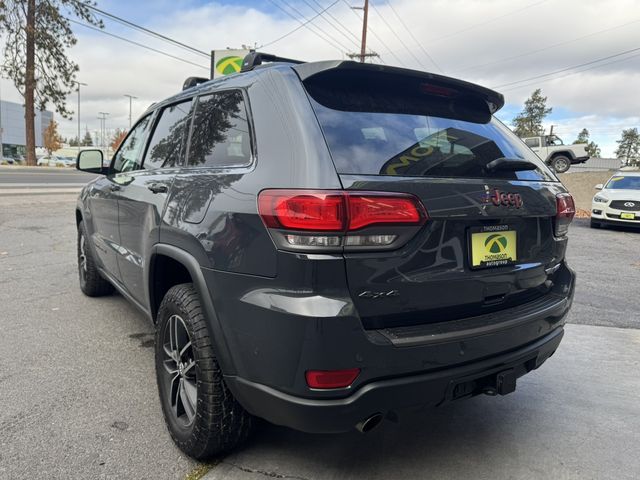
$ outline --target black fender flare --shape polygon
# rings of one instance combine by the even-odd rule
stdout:
[[[163,255],[171,258],[182,264],[187,270],[191,277],[195,288],[199,296],[203,310],[207,320],[207,324],[219,365],[225,375],[233,375],[237,372],[218,316],[216,312],[203,274],[200,265],[196,259],[188,252],[172,245],[159,243],[153,246],[150,253],[149,263],[150,267],[148,272],[147,283],[149,286],[149,299],[152,299],[153,257],[156,255]],[[157,312],[153,311],[150,314],[154,320]],[[148,303],[152,306],[152,301]]]

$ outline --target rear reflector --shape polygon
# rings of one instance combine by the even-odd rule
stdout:
[[[393,194],[373,192],[356,192],[325,190],[263,190],[258,197],[258,211],[267,227],[289,230],[324,232],[348,232],[374,225],[422,225],[427,218],[426,212],[418,199],[409,194]]]
[[[351,385],[360,373],[360,368],[354,368],[352,369],[324,371],[306,371],[306,380],[308,387],[316,389],[326,389],[345,388]]]
[[[573,219],[576,212],[574,200],[571,194],[567,193],[561,193],[556,195],[557,211],[555,225],[555,232],[556,236],[563,236],[567,234],[569,226]]]

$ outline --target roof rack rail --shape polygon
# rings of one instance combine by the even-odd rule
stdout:
[[[252,70],[257,66],[261,65],[264,62],[281,62],[299,64],[307,63],[303,61],[282,57],[271,54],[258,52],[252,52],[245,56],[242,66],[241,72],[244,72]]]
[[[206,82],[210,80],[209,78],[199,77],[189,77],[184,81],[182,89],[183,91],[185,90]]]

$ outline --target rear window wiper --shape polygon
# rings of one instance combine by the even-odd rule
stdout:
[[[517,171],[534,170],[538,168],[538,165],[528,160],[516,158],[512,158],[500,157],[486,164],[486,169],[489,171]]]

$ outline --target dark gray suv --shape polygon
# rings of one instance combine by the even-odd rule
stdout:
[[[151,106],[130,132],[106,168],[100,151],[81,152],[77,168],[103,174],[84,188],[77,203],[79,277],[83,293],[93,297],[117,290],[155,322],[157,382],[166,424],[178,447],[199,460],[232,448],[248,436],[255,417],[308,432],[370,431],[384,418],[396,419],[409,408],[432,406],[479,394],[508,394],[515,389],[517,378],[537,368],[558,349],[574,290],[575,275],[566,264],[567,231],[574,214],[573,199],[554,175],[518,138],[492,116],[505,103],[501,94],[463,81],[418,71],[343,61],[261,64],[260,53],[245,61],[244,72],[213,81],[191,80],[180,94]]]

